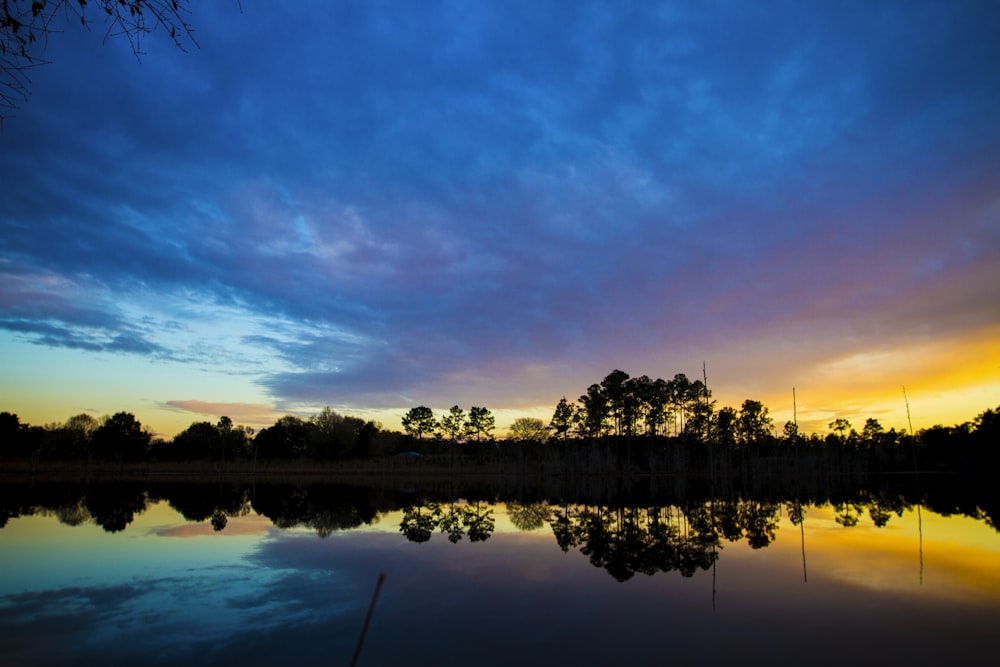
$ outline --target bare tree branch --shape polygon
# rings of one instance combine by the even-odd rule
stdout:
[[[68,26],[77,23],[87,28],[101,20],[106,27],[103,39],[123,37],[128,40],[130,48],[138,60],[143,55],[142,42],[145,37],[159,29],[164,30],[176,47],[186,52],[189,44],[199,47],[187,18],[190,14],[187,0],[96,0],[90,8],[87,0],[0,0],[0,120],[4,118],[3,110],[15,110],[30,97],[31,85],[30,70],[50,63],[43,55],[51,35],[62,32]],[[91,18],[96,12],[101,18]]]

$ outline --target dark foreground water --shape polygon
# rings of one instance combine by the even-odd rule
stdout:
[[[995,664],[1000,616],[1000,535],[987,521],[967,516],[947,517],[918,506],[887,508],[856,503],[816,506],[788,502],[708,501],[680,507],[616,507],[545,503],[413,502],[409,507],[351,514],[340,502],[331,516],[315,505],[307,514],[269,509],[272,519],[258,514],[250,500],[192,522],[181,515],[198,516],[188,503],[149,498],[122,511],[102,515],[99,503],[71,499],[66,506],[14,513],[0,530],[0,658],[2,665],[276,665],[349,665],[380,572],[386,576],[360,658],[359,665],[524,665],[717,664],[807,665],[882,664]]]

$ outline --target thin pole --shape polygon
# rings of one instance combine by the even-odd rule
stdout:
[[[902,388],[907,413],[909,429],[911,437],[913,434],[913,430],[910,409],[908,398],[906,393],[905,384]]]
[[[361,651],[363,644],[374,610],[380,590],[385,579],[385,573],[380,573],[378,577],[376,585],[370,605],[368,609],[361,633],[354,654],[350,663],[351,667],[355,667]]]
[[[918,522],[919,556],[920,563],[919,576],[919,582],[922,586],[923,570],[922,529],[922,519],[920,490],[915,438],[914,439],[910,408],[904,384],[902,388],[907,411],[908,423],[910,433],[914,472],[917,494],[917,506]]]
[[[803,571],[804,583],[807,583],[806,557],[806,553],[804,541],[804,511],[801,511],[801,504],[800,506],[800,511],[802,512],[800,516],[800,527],[801,545],[802,557]]]
[[[795,457],[796,471],[797,477],[800,478],[799,463],[799,434],[797,424],[797,405],[796,390],[794,385],[792,389],[793,395],[793,425],[794,429],[793,442]]]
[[[710,417],[706,422],[705,440],[709,453],[710,495],[710,515],[712,519],[713,531],[715,530],[714,504],[716,495],[715,490],[714,445],[710,437]],[[712,605],[713,613],[716,609],[717,591],[717,564],[718,558],[717,551],[718,535],[713,533],[712,556]],[[707,364],[703,359],[703,379],[706,407],[709,405],[709,394],[707,382]]]

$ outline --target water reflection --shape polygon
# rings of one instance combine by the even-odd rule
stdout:
[[[638,490],[610,493],[545,496],[537,491],[448,484],[355,486],[251,481],[207,484],[120,482],[0,484],[0,653],[20,664],[124,663],[259,664],[348,663],[379,571],[389,574],[362,656],[361,664],[442,664],[456,661],[483,664],[598,664],[670,658],[690,665],[746,660],[773,664],[866,662],[870,656],[914,662],[971,660],[989,655],[1000,614],[1000,538],[990,513],[962,502],[932,483],[922,485],[926,510],[919,521],[914,497],[891,485],[823,498],[659,495]],[[853,642],[829,644],[828,631],[835,625]],[[859,660],[857,646],[876,647]],[[785,628],[778,652],[775,627]]]
[[[404,509],[400,529],[409,541],[419,543],[428,541],[436,529],[447,535],[450,542],[457,543],[467,534],[471,542],[481,542],[489,539],[495,528],[493,509],[489,504],[480,501],[476,501],[470,504],[451,502],[444,505],[434,503],[410,505]]]
[[[809,507],[830,507],[836,523],[847,530],[865,522],[880,529],[920,506],[900,491],[859,489],[848,497],[805,500],[799,498],[739,497],[680,498],[669,504],[637,493],[634,502],[563,499],[559,501],[502,499],[501,494],[478,488],[480,494],[460,496],[437,490],[316,483],[260,482],[262,481],[213,483],[112,481],[69,483],[0,484],[0,529],[14,517],[49,514],[68,527],[90,522],[110,533],[122,532],[149,504],[164,501],[189,522],[208,522],[216,533],[225,531],[231,519],[254,514],[265,517],[278,529],[308,528],[323,539],[337,532],[370,525],[401,511],[397,530],[411,542],[424,543],[438,532],[454,544],[466,538],[473,543],[488,541],[496,528],[496,502],[501,499],[505,519],[515,530],[532,531],[548,527],[562,552],[577,551],[621,582],[638,573],[677,572],[686,577],[711,567],[726,543],[743,542],[752,549],[764,549],[774,542],[782,515],[804,535],[804,521]],[[922,501],[944,515],[963,514],[995,528],[994,516],[977,504],[971,510],[948,495],[951,489],[946,483],[935,494],[927,492]]]

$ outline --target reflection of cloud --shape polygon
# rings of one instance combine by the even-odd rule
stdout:
[[[251,643],[275,658],[267,664],[279,664],[278,654],[289,651],[289,645],[274,636],[291,632],[313,640],[312,648],[294,649],[297,654],[321,653],[338,647],[347,656],[347,645],[354,640],[363,597],[349,592],[351,588],[331,584],[329,573],[263,569],[250,567],[190,569],[183,577],[139,578],[126,585],[82,587],[8,595],[0,600],[0,653],[34,665],[91,664],[233,664],[232,658]],[[263,664],[259,655],[244,664]]]
[[[265,517],[254,515],[243,517],[229,517],[225,527],[222,531],[216,531],[208,521],[196,523],[188,523],[151,529],[152,533],[162,537],[187,538],[197,537],[216,536],[262,535],[274,530],[273,523]]]

